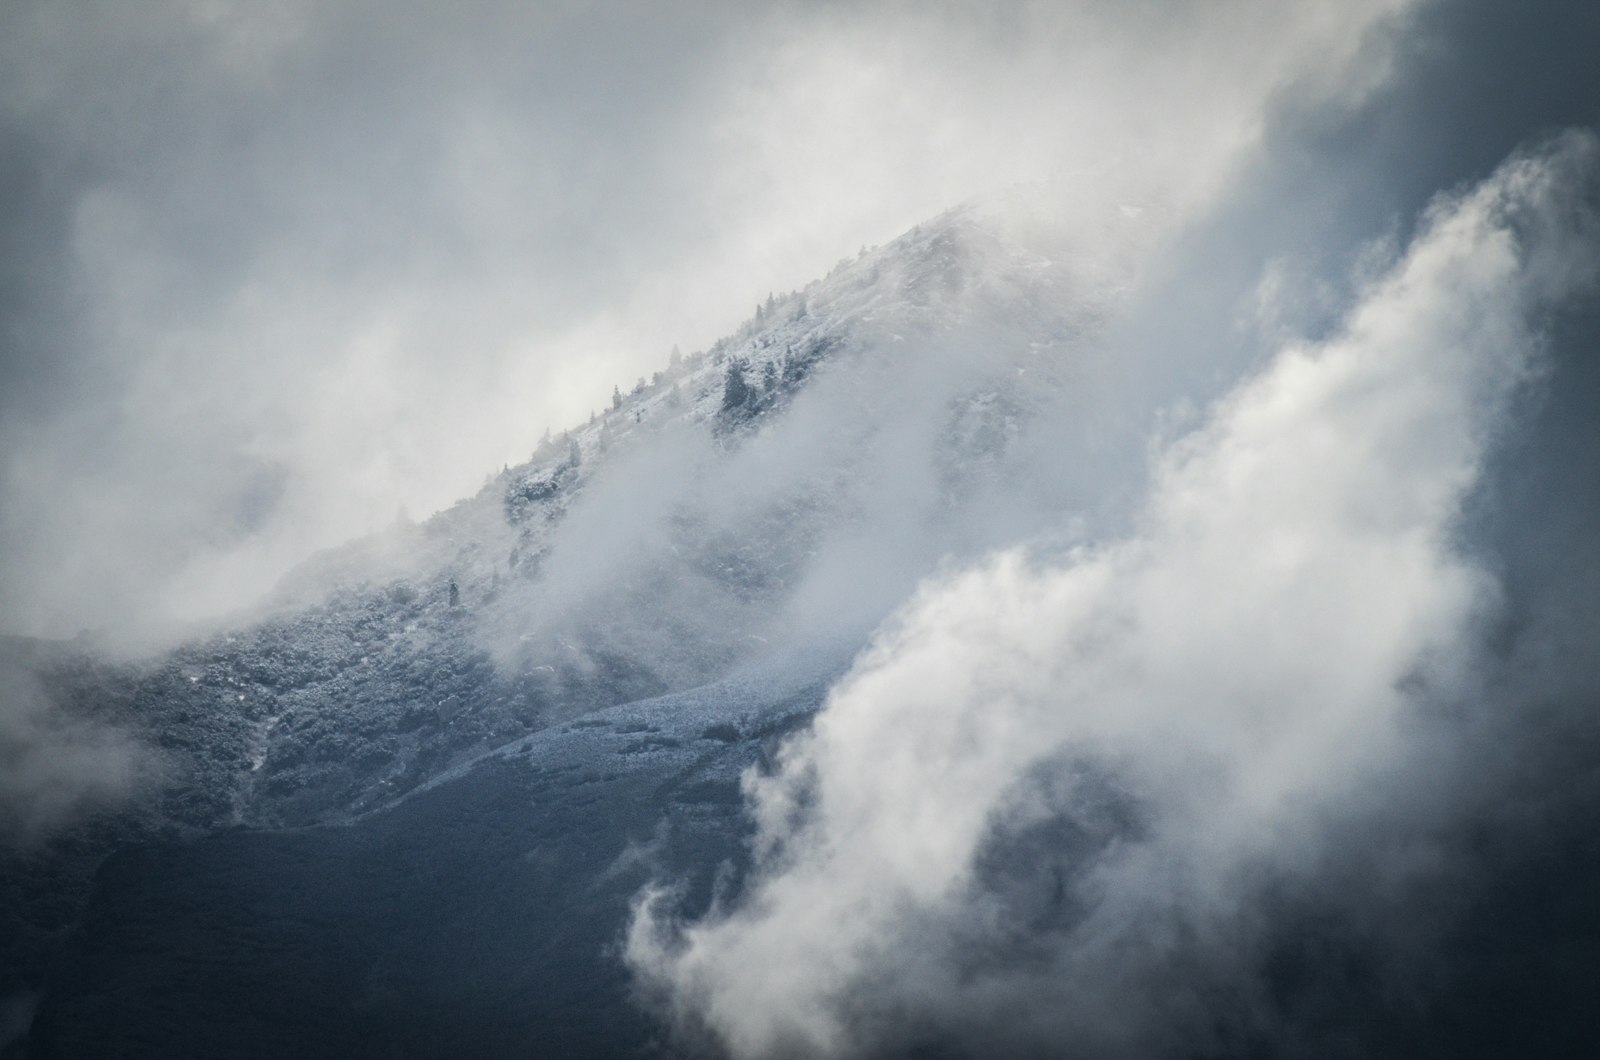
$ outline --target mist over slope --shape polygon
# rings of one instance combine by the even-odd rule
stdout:
[[[678,356],[587,424],[546,440],[528,463],[493,474],[478,494],[419,524],[407,523],[314,559],[227,631],[133,658],[83,638],[71,643],[16,641],[6,664],[38,704],[16,733],[21,769],[7,779],[4,812],[19,843],[6,853],[7,948],[18,957],[13,989],[33,989],[82,908],[97,860],[118,847],[233,827],[306,826],[359,819],[454,775],[486,751],[598,709],[709,685],[741,672],[833,674],[920,577],[951,556],[974,555],[1038,524],[1045,512],[1020,473],[1026,438],[1063,392],[1095,378],[1092,341],[1136,281],[1136,261],[1159,227],[1141,210],[1109,208],[1088,227],[1049,208],[1057,188],[1025,187],[949,211],[880,249],[865,250],[804,290],[767,300],[744,327],[708,350]]]
[[[663,891],[643,893],[629,956],[691,1041],[703,1034],[735,1056],[898,1055],[923,1043],[958,1043],[959,1055],[1226,1056],[1258,1048],[1320,1055],[1365,1047],[1345,1011],[1330,1031],[1283,1009],[1287,908],[1310,906],[1362,939],[1370,975],[1415,986],[1413,967],[1436,942],[1438,898],[1478,872],[1450,807],[1484,777],[1470,764],[1478,729],[1516,706],[1526,674],[1488,642],[1499,593],[1490,572],[1463,552],[1462,515],[1522,389],[1541,374],[1539,327],[1553,308],[1594,288],[1599,262],[1595,209],[1600,143],[1584,132],[1508,162],[1479,188],[1434,203],[1406,254],[1371,282],[1328,340],[1286,348],[1164,453],[1132,535],[1070,548],[1016,548],[924,587],[833,690],[811,729],[782,748],[774,771],[745,777],[756,825],[754,867],[740,894],[699,922],[678,923]],[[1564,655],[1538,679],[1592,683],[1594,664]],[[1592,697],[1555,704],[1571,724],[1592,725]],[[1368,884],[1340,893],[1353,871]]]
[[[137,10],[10,0],[0,52],[0,337],[0,630],[55,637],[98,628],[113,636],[217,615],[257,597],[308,553],[384,526],[399,508],[431,513],[474,489],[484,470],[526,456],[547,426],[559,431],[603,404],[613,385],[659,369],[673,343],[700,349],[728,332],[758,298],[811,281],[841,255],[890,238],[957,202],[1008,183],[1068,176],[1090,202],[1206,199],[1261,137],[1264,112],[1286,100],[1356,101],[1382,80],[1390,33],[1417,5],[1401,0],[1106,5],[1098,0],[794,3],[789,0],[699,0],[671,5],[538,5],[482,0],[461,13],[360,0],[263,8],[236,0],[164,0]]]

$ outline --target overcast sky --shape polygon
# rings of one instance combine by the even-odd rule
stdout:
[[[881,242],[960,199],[1017,181],[1064,176],[1131,198],[1230,199],[1247,183],[1305,184],[1352,240],[1382,233],[1439,188],[1482,177],[1531,131],[1596,120],[1594,5],[1339,3],[692,3],[237,3],[221,0],[64,4],[4,0],[0,19],[0,629],[67,636],[85,627],[196,617],[244,602],[311,550],[387,524],[401,506],[420,517],[475,489],[489,470],[525,458],[542,432],[577,421],[632,379],[731,330],[768,291],[800,286],[861,245]]]

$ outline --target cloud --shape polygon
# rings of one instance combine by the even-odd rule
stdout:
[[[879,242],[967,196],[1010,183],[1066,173],[1098,202],[1106,189],[1191,202],[1216,193],[1290,89],[1358,98],[1385,68],[1373,31],[1405,7],[1394,0],[1285,6],[1252,0],[1178,6],[1071,3],[555,5],[478,2],[446,18],[422,4],[256,5],[168,0],[131,13],[114,5],[15,4],[0,51],[4,361],[0,361],[0,582],[9,629],[51,634],[209,616],[252,600],[309,552],[388,524],[401,503],[420,516],[472,490],[486,471],[525,457],[545,429],[579,422],[620,383],[657,369],[674,343],[689,351],[730,330],[766,292],[802,285],[861,244]]]
[[[562,493],[568,506],[553,527],[535,518],[517,539],[501,525],[506,547],[538,555],[537,577],[511,579],[483,624],[502,662],[524,653],[546,657],[583,624],[586,647],[651,668],[676,688],[709,679],[717,667],[761,644],[847,654],[943,555],[969,554],[1037,526],[1020,485],[1001,476],[1016,440],[1055,392],[1058,371],[1123,296],[1159,226],[1055,206],[1059,189],[1047,185],[954,210],[777,306],[748,353],[763,363],[829,349],[758,429],[717,438],[709,419],[722,394],[724,367],[673,382],[677,399],[649,394],[582,440],[605,459],[584,458],[582,489]],[[1062,245],[1090,238],[1098,252],[1057,261]]]
[[[844,1056],[950,1040],[989,1052],[1153,1056],[1274,1032],[1262,969],[1273,889],[1305,892],[1354,850],[1337,838],[1385,801],[1442,784],[1415,721],[1426,707],[1471,700],[1481,662],[1473,646],[1498,597],[1494,579],[1458,549],[1459,520],[1518,394],[1540,369],[1540,321],[1596,278],[1595,180],[1600,144],[1575,132],[1507,162],[1478,187],[1433,203],[1403,257],[1366,287],[1330,338],[1285,348],[1162,455],[1136,528],[1127,538],[1059,554],[1019,546],[925,587],[838,684],[811,730],[786,744],[775,772],[745,778],[756,830],[752,873],[739,896],[695,923],[675,922],[666,890],[643,894],[627,948],[638,977],[686,1036],[704,1035],[736,1056]],[[1430,862],[1426,840],[1360,854],[1375,873],[1362,887],[1372,909],[1403,902],[1409,881]]]

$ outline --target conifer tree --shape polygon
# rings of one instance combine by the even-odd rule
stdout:
[[[726,370],[722,409],[728,412],[744,409],[755,394],[743,375],[747,365],[743,357],[736,357],[729,360]]]

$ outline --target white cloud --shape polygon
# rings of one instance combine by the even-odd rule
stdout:
[[[1053,557],[1018,548],[926,587],[838,685],[810,731],[786,745],[775,773],[745,779],[757,825],[754,875],[739,900],[693,924],[674,923],[665,891],[644,894],[628,945],[634,968],[686,1033],[707,1033],[737,1056],[844,1056],[909,1042],[922,1031],[972,1036],[991,1050],[1007,1035],[1021,1048],[1070,1045],[1089,1055],[1155,1055],[1219,1025],[1211,987],[1250,1010],[1253,878],[1306,876],[1328,855],[1326,823],[1357,811],[1372,780],[1394,777],[1412,751],[1403,724],[1420,696],[1457,693],[1470,670],[1470,631],[1495,592],[1491,579],[1452,550],[1454,524],[1516,391],[1536,368],[1540,314],[1595,279],[1596,228],[1588,207],[1600,148],[1590,135],[1569,134],[1541,151],[1509,161],[1481,186],[1433,207],[1405,256],[1369,286],[1329,341],[1285,349],[1216,407],[1204,425],[1164,454],[1136,532],[1124,540]],[[1007,844],[1036,833],[1048,838],[1006,861]]]
[[[689,351],[730,330],[767,291],[802,286],[861,244],[880,242],[963,198],[1020,180],[1065,175],[1083,199],[1202,201],[1225,186],[1282,100],[1370,88],[1384,49],[1369,46],[1402,0],[1284,5],[1257,0],[1185,5],[1073,3],[554,5],[475,4],[446,18],[421,4],[282,5],[269,13],[221,0],[172,2],[132,16],[116,6],[23,10],[0,50],[0,116],[24,172],[46,174],[14,201],[18,273],[31,285],[16,318],[57,345],[23,349],[13,390],[46,376],[42,400],[0,404],[4,621],[25,631],[68,635],[83,625],[207,616],[255,597],[306,553],[386,524],[401,503],[420,516],[473,490],[485,471],[526,456],[545,429],[580,422],[617,384],[657,369],[674,343]],[[271,504],[255,505],[241,481],[258,472],[279,483]]]

